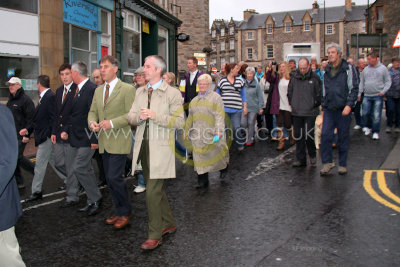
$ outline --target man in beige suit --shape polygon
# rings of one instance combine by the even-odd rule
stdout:
[[[182,128],[184,124],[184,118],[182,104],[182,98],[180,92],[163,81],[161,77],[166,70],[166,63],[162,57],[154,55],[145,58],[144,71],[146,78],[149,82],[147,85],[140,87],[137,91],[136,97],[128,116],[130,124],[138,126],[136,131],[134,148],[133,153],[133,168],[139,158],[141,160],[143,171],[147,186],[146,193],[146,201],[149,219],[148,226],[148,238],[141,246],[142,249],[149,250],[154,249],[162,243],[162,235],[176,232],[176,224],[170,208],[164,186],[164,179],[171,178],[175,178],[176,174],[175,165],[174,128]]]
[[[98,133],[99,152],[102,156],[106,180],[112,193],[112,197],[115,208],[115,215],[106,219],[106,223],[112,225],[117,229],[125,227],[129,222],[129,217],[131,213],[131,205],[126,184],[122,176],[124,169],[127,155],[131,151],[132,133],[128,121],[128,113],[131,107],[135,97],[135,87],[123,82],[117,78],[118,62],[116,58],[112,56],[104,56],[100,61],[100,70],[102,78],[105,83],[96,89],[88,117],[88,122],[91,129]]]

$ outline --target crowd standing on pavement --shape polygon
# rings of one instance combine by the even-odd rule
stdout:
[[[387,121],[386,133],[400,132],[400,59],[395,57],[389,70],[381,63],[376,52],[369,53],[366,59],[357,59],[357,66],[353,65],[353,58],[344,59],[339,44],[331,44],[327,46],[328,58],[322,59],[320,66],[315,57],[279,62],[269,61],[266,66],[249,67],[245,62],[223,64],[220,72],[211,76],[200,71],[196,57],[187,58],[188,71],[179,82],[179,89],[174,86],[177,81],[174,74],[166,72],[166,63],[162,57],[155,55],[147,57],[143,66],[135,72],[133,86],[120,80],[117,76],[119,66],[116,57],[104,56],[92,74],[95,83],[90,81],[86,64],[80,61],[59,66],[59,76],[63,85],[54,92],[50,89],[50,79],[46,74],[37,77],[38,103],[35,109],[33,102],[23,91],[21,79],[12,76],[7,83],[10,93],[7,105],[9,111],[0,106],[1,120],[13,118],[12,127],[6,127],[14,133],[0,133],[12,141],[8,141],[11,165],[2,166],[0,183],[2,198],[6,189],[14,192],[7,197],[14,205],[15,209],[7,211],[10,217],[0,219],[0,235],[10,235],[16,255],[18,247],[13,227],[21,212],[17,188],[24,188],[20,167],[34,175],[30,197],[25,201],[36,201],[43,198],[42,187],[48,162],[63,181],[66,197],[61,207],[65,208],[77,205],[80,192],[86,191],[87,203],[78,210],[92,217],[100,211],[103,199],[99,186],[108,185],[114,206],[113,214],[104,221],[118,230],[129,225],[132,211],[128,188],[124,176],[137,174],[138,180],[134,193],[145,192],[148,215],[148,238],[140,247],[145,250],[151,250],[161,245],[163,235],[175,233],[177,227],[165,190],[164,179],[176,178],[175,157],[192,166],[197,173],[197,189],[209,188],[208,172],[219,171],[221,183],[226,182],[229,167],[229,153],[242,153],[245,148],[250,150],[260,140],[278,140],[277,151],[285,150],[287,138],[290,146],[296,144],[296,157],[292,167],[316,166],[317,156],[313,127],[321,127],[320,153],[322,164],[321,175],[328,175],[336,165],[333,159],[333,147],[338,146],[338,174],[347,174],[347,158],[350,140],[351,113],[354,112],[356,123],[354,130],[361,129],[366,136],[372,133],[372,139],[379,140],[383,104],[386,103]],[[35,165],[22,155],[32,133],[38,150]],[[92,157],[96,158],[100,178],[96,177],[91,161]],[[178,141],[179,129],[183,129],[183,141]],[[23,263],[18,255],[13,258]]]

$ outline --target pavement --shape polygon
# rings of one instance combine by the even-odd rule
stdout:
[[[201,191],[194,189],[196,177],[192,167],[177,161],[177,179],[165,181],[167,193],[178,227],[177,233],[165,237],[162,245],[154,251],[142,252],[138,246],[147,238],[147,221],[145,194],[133,194],[133,185],[138,183],[134,177],[127,178],[133,210],[130,227],[122,230],[115,230],[104,224],[104,219],[112,214],[111,197],[107,187],[102,189],[103,199],[102,211],[97,216],[89,217],[77,212],[77,208],[85,205],[86,196],[82,194],[79,206],[63,209],[58,208],[65,192],[56,190],[62,183],[49,166],[43,187],[46,196],[43,200],[32,203],[23,203],[24,213],[16,226],[16,233],[20,244],[22,257],[28,266],[261,266],[398,266],[400,254],[400,189],[397,169],[400,165],[400,142],[397,134],[381,133],[381,140],[375,141],[363,135],[361,131],[351,130],[351,141],[348,160],[348,174],[343,176],[337,174],[337,167],[330,176],[322,177],[318,174],[322,164],[318,158],[318,167],[292,168],[291,163],[294,159],[294,148],[287,144],[284,152],[275,151],[276,143],[269,140],[257,142],[254,147],[246,148],[241,154],[232,148],[227,184],[221,184],[217,172],[210,175],[210,188]],[[23,199],[29,195],[30,188],[20,191]],[[27,174],[25,183],[30,184],[32,178]]]

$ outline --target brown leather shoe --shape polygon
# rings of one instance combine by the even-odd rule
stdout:
[[[116,222],[115,221],[114,228],[119,229],[124,228],[127,224],[128,226],[129,220],[129,216],[121,216],[121,218],[120,216]]]
[[[119,218],[119,216],[113,216],[111,217],[106,219],[105,222],[106,224],[111,225],[115,224],[118,220]]]
[[[152,250],[156,248],[157,247],[162,244],[162,239],[150,239],[146,240],[141,246],[141,249],[146,250]]]
[[[166,235],[167,234],[172,234],[176,232],[177,228],[176,226],[172,226],[174,227],[163,228],[162,231],[162,236]]]

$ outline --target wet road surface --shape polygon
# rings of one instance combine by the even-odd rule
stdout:
[[[317,167],[292,168],[291,163],[294,158],[294,148],[287,145],[284,154],[275,150],[276,142],[260,141],[253,147],[247,148],[240,154],[234,152],[231,156],[227,185],[221,185],[217,173],[210,174],[210,189],[200,191],[193,188],[197,179],[192,167],[177,162],[177,179],[166,181],[167,193],[178,227],[177,232],[164,238],[162,246],[151,252],[142,252],[138,246],[147,238],[147,218],[144,194],[133,194],[133,184],[137,184],[136,178],[129,178],[128,183],[133,209],[130,227],[118,231],[104,224],[104,219],[112,214],[111,196],[107,188],[102,189],[103,205],[101,212],[95,216],[88,217],[78,212],[77,208],[85,205],[86,196],[82,196],[79,206],[62,209],[58,207],[63,196],[62,192],[32,203],[23,203],[24,213],[16,227],[16,233],[22,250],[21,255],[28,266],[394,266],[399,264],[400,252],[400,203],[383,192],[374,171],[368,181],[374,192],[399,207],[398,211],[378,201],[365,188],[364,170],[378,170],[396,142],[396,135],[381,133],[381,140],[374,141],[351,129],[351,142],[348,160],[348,175],[339,176],[335,167],[331,176],[320,177],[319,172],[321,165],[319,158]],[[60,180],[49,167],[44,184],[44,194],[54,193],[61,184]],[[384,173],[386,188],[396,196],[400,197],[400,188],[397,173]],[[29,187],[21,191],[22,198],[27,197],[31,191]],[[32,177],[26,174],[26,184],[30,186]]]

